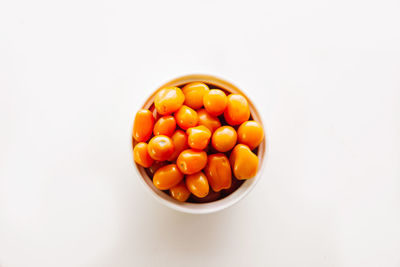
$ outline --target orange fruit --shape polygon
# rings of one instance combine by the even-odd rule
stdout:
[[[228,124],[233,125],[238,125],[248,120],[250,116],[250,112],[249,105],[245,97],[239,94],[230,94],[228,97],[228,103],[226,108],[224,112],[224,117]]]
[[[182,180],[184,176],[179,170],[176,165],[177,164],[169,164],[157,170],[153,178],[153,183],[155,187],[161,190],[166,190],[171,188],[175,186]]]
[[[174,112],[180,108],[184,102],[185,98],[183,93],[180,88],[172,86],[169,86],[164,88],[157,92],[157,93],[154,100],[154,104],[156,109],[158,113],[162,115],[166,115],[170,114]]]
[[[206,197],[209,192],[209,186],[207,178],[203,172],[198,172],[193,174],[186,176],[186,186],[189,191],[196,196],[200,198]]]
[[[237,133],[238,135],[238,142],[246,145],[252,150],[258,146],[262,141],[264,137],[264,133],[262,127],[258,122],[254,121],[247,121],[243,123],[242,123],[238,129]]]
[[[169,161],[173,161],[176,160],[176,159],[182,151],[188,148],[188,141],[187,143],[188,138],[185,132],[181,130],[176,130],[172,136],[171,139],[174,145],[174,151],[170,157],[168,159]]]
[[[185,130],[191,127],[197,126],[198,122],[198,116],[196,111],[189,107],[185,105],[184,105],[175,113],[175,117],[176,121],[180,128],[184,129]]]
[[[133,151],[134,157],[134,161],[138,164],[146,168],[150,167],[153,163],[154,160],[151,158],[148,152],[147,147],[148,147],[147,143],[141,142],[139,143],[137,143]]]
[[[170,195],[175,199],[179,201],[184,202],[188,199],[191,193],[190,192],[187,188],[185,183],[183,179],[179,184],[170,188]]]
[[[174,146],[171,139],[167,136],[163,135],[158,135],[156,136],[155,136],[149,141],[148,146],[148,152],[149,154],[154,160],[161,161],[167,160],[172,154],[174,150]]]
[[[255,176],[257,172],[259,160],[257,156],[252,152],[248,146],[241,144],[237,144],[233,150],[230,156],[230,161],[233,172],[236,178],[240,180],[249,179]]]
[[[204,170],[204,172],[206,175],[209,183],[212,189],[216,192],[218,192],[223,189],[227,189],[231,187],[232,180],[231,175],[231,168],[230,163],[227,157],[221,153],[209,155],[207,164]]]
[[[185,96],[185,99],[184,104],[194,109],[198,109],[202,107],[203,105],[203,96],[210,91],[207,85],[201,82],[193,82],[186,85],[182,88],[182,91]]]
[[[213,89],[211,90],[203,96],[203,103],[204,107],[209,114],[213,116],[218,116],[222,114],[227,106],[227,104],[228,100],[226,94],[221,90],[217,89]]]
[[[234,128],[230,126],[222,126],[216,130],[213,134],[212,139],[212,145],[217,151],[222,152],[226,152],[230,150],[235,146],[237,139],[237,134]]]
[[[192,149],[188,149],[181,152],[177,159],[177,165],[181,172],[185,174],[193,174],[202,170],[205,166],[207,162],[207,155],[204,151],[200,151]]]
[[[144,142],[148,140],[151,136],[153,129],[154,122],[154,118],[152,112],[148,110],[144,109],[142,109],[137,112],[135,118],[133,130],[133,138],[138,142]]]
[[[155,123],[153,131],[154,135],[161,135],[172,136],[176,128],[176,122],[174,117],[170,115],[166,115],[168,116],[164,116],[158,119],[159,120]]]
[[[207,147],[208,144],[211,137],[211,131],[206,127],[202,125],[194,127],[188,129],[187,131],[188,139],[188,145],[192,148],[201,150]]]

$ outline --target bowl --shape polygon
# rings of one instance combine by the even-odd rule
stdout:
[[[164,192],[155,187],[151,179],[144,168],[138,164],[134,163],[138,178],[151,195],[162,204],[168,207],[181,212],[193,214],[207,214],[223,210],[233,205],[245,197],[255,186],[261,177],[263,169],[266,163],[267,147],[267,132],[260,115],[254,104],[246,93],[231,83],[220,78],[211,75],[195,74],[187,75],[176,78],[164,84],[154,91],[140,108],[149,109],[153,104],[156,93],[163,88],[167,86],[174,86],[181,87],[187,83],[196,82],[203,82],[231,93],[238,93],[243,95],[247,100],[249,104],[252,119],[260,123],[264,130],[264,138],[256,153],[259,159],[259,168],[256,176],[243,182],[234,192],[223,198],[212,202],[204,203],[197,203],[181,202],[174,199]],[[133,148],[136,143],[134,140],[131,144],[133,153]]]

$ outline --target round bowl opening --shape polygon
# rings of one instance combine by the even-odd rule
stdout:
[[[261,177],[262,171],[266,161],[266,145],[267,133],[261,117],[254,104],[249,98],[247,94],[234,85],[222,79],[209,75],[196,74],[178,77],[164,84],[155,90],[147,99],[141,108],[148,109],[152,107],[156,93],[161,89],[167,86],[174,86],[181,87],[187,83],[196,82],[202,82],[210,85],[210,89],[217,88],[221,89],[229,93],[238,93],[242,95],[247,99],[250,108],[251,118],[261,124],[264,130],[264,138],[262,142],[258,147],[256,153],[259,159],[259,168],[256,176],[248,180],[245,180],[235,191],[224,197],[215,201],[204,203],[181,202],[174,199],[166,193],[156,188],[153,183],[151,178],[146,171],[145,168],[135,163],[135,169],[140,179],[150,194],[163,204],[178,211],[195,214],[202,214],[216,212],[231,206],[236,203],[249,193]],[[132,137],[132,152],[136,142]]]

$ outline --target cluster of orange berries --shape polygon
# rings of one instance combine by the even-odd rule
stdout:
[[[154,101],[154,111],[143,109],[139,110],[136,115],[133,130],[133,137],[137,143],[134,148],[134,159],[136,163],[146,168],[153,177],[153,183],[159,190],[168,190],[173,198],[180,201],[187,201],[191,194],[200,199],[233,187],[236,179],[241,180],[250,179],[256,175],[258,167],[258,157],[253,151],[257,148],[264,138],[264,133],[260,123],[250,119],[250,112],[249,105],[245,97],[239,94],[226,94],[222,89],[211,89],[203,82],[193,82],[186,85],[181,88],[172,86],[161,89],[156,95]]]

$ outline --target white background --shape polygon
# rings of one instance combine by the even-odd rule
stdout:
[[[344,0],[266,1],[141,1],[97,0],[47,1],[1,0],[0,5],[0,267],[32,267],[225,266],[361,266],[400,267],[400,4],[399,0],[369,1]],[[269,136],[270,156],[263,177],[254,190],[240,203],[219,213],[201,216],[182,214],[162,206],[147,194],[134,172],[131,153],[130,137],[134,114],[145,99],[157,86],[177,76],[191,73],[206,73],[221,76],[247,90],[264,117]]]

